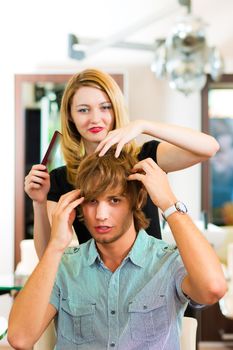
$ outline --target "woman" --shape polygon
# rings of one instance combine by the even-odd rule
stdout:
[[[217,141],[211,136],[185,128],[161,123],[142,120],[129,121],[123,96],[120,89],[116,83],[108,74],[96,69],[87,69],[74,75],[68,83],[64,92],[61,105],[61,130],[63,135],[62,142],[62,149],[66,166],[53,170],[50,175],[45,170],[45,166],[40,164],[33,167],[25,179],[25,191],[33,201],[34,215],[34,237],[36,250],[39,257],[42,255],[50,237],[50,224],[49,219],[54,208],[61,195],[73,189],[77,167],[84,156],[97,151],[101,157],[112,145],[116,145],[116,158],[124,145],[129,152],[136,153],[139,160],[151,157],[165,172],[178,171],[205,160],[214,155],[219,147]],[[147,232],[161,239],[158,212],[149,197],[144,212],[151,221]],[[84,225],[75,218],[74,227],[80,243],[86,242],[90,236]],[[135,137],[142,133],[152,136],[162,141],[150,141],[144,144],[141,148],[137,147],[134,141]]]

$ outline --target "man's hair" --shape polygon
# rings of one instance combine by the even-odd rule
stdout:
[[[114,157],[115,152],[115,148],[111,148],[105,155],[101,157],[96,153],[89,155],[82,160],[77,171],[76,183],[76,187],[81,190],[81,195],[85,197],[85,200],[89,200],[94,199],[110,190],[120,189],[121,194],[127,197],[133,214],[135,228],[137,232],[142,228],[147,229],[149,222],[142,210],[147,197],[147,193],[142,183],[136,180],[127,180],[128,176],[132,174],[131,170],[138,160],[131,154],[122,149],[119,158]]]

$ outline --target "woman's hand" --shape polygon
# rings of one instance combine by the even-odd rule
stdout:
[[[73,190],[61,196],[52,215],[51,241],[55,244],[58,249],[63,250],[68,246],[71,241],[73,237],[73,230],[72,225],[74,220],[76,216],[76,207],[80,205],[83,201],[85,197],[80,197],[80,190]]]
[[[99,152],[99,156],[103,156],[112,146],[117,144],[115,155],[115,158],[119,156],[123,146],[135,138],[143,132],[143,120],[135,120],[137,121],[130,122],[127,126],[110,131],[107,135],[100,143],[97,147],[95,151],[95,152]]]
[[[47,195],[50,188],[50,177],[45,166],[41,164],[38,164],[33,166],[29,173],[25,178],[24,187],[25,191],[30,198],[34,201],[40,203],[47,201]]]

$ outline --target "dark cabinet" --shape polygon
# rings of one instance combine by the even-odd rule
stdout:
[[[221,312],[218,303],[215,304],[200,312],[199,322],[200,338],[201,341],[233,341],[233,319],[229,319],[224,316]]]

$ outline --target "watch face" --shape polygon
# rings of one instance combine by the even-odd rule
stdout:
[[[182,213],[187,213],[188,212],[187,208],[184,203],[180,202],[176,202],[178,203],[175,203],[175,206],[177,210],[178,211]]]

